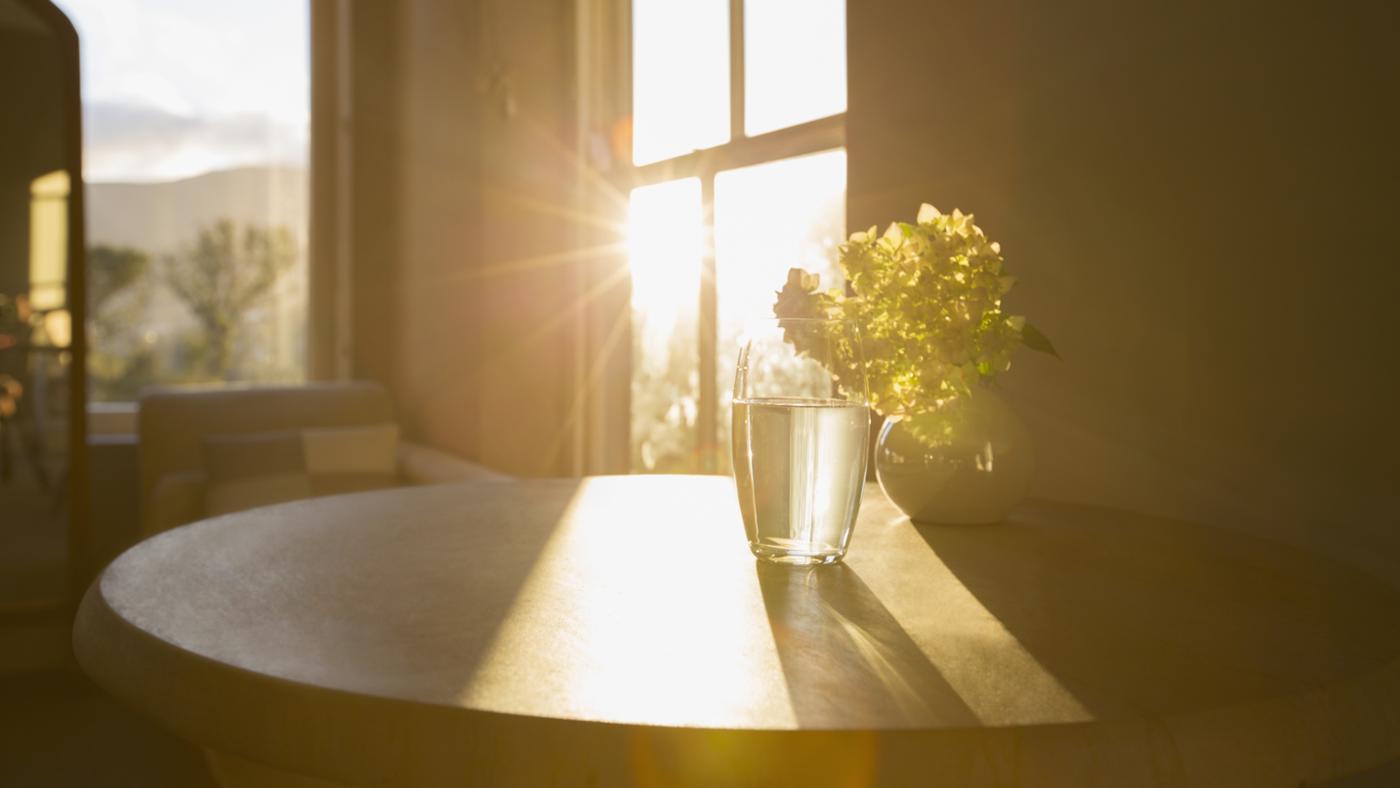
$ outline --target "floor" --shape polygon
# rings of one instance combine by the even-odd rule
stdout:
[[[51,498],[30,479],[15,473],[9,480],[0,480],[0,611],[42,602],[61,601],[65,591],[67,558],[67,511],[61,506],[56,506]]]
[[[47,671],[0,675],[0,786],[11,788],[210,788],[214,786],[198,750],[115,703],[75,671],[51,669]]]
[[[71,622],[62,604],[67,582],[66,511],[22,468],[12,468],[8,478],[0,478],[0,788],[214,788],[200,751],[111,700],[77,670],[71,655]],[[129,487],[128,499],[136,488],[134,462],[123,454],[117,467],[103,466],[102,479]],[[108,529],[106,506],[94,518],[100,527]],[[104,562],[124,544],[111,545],[101,557]],[[116,501],[118,505],[134,512],[135,500]],[[134,535],[121,533],[119,538],[134,542]]]

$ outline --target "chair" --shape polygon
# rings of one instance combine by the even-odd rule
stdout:
[[[230,386],[206,389],[153,389],[141,396],[138,419],[141,497],[141,538],[206,517],[205,499],[208,476],[205,466],[205,438],[319,428],[361,427],[395,422],[392,406],[383,387],[373,381],[282,386]],[[396,480],[402,485],[468,480],[501,480],[509,477],[425,446],[399,442]]]

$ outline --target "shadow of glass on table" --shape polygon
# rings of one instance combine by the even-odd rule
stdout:
[[[976,716],[885,606],[851,568],[842,564],[819,567],[795,567],[758,562],[755,567],[795,716],[803,727],[867,728],[977,725]]]

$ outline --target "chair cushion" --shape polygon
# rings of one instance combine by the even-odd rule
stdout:
[[[394,423],[359,427],[315,428],[269,432],[206,436],[203,442],[208,479],[205,505],[207,517],[256,507],[317,496],[369,490],[395,486],[399,432]]]

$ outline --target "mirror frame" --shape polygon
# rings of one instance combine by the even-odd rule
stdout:
[[[52,32],[58,47],[63,70],[63,102],[66,118],[63,143],[70,176],[68,215],[66,299],[73,327],[70,351],[68,434],[69,439],[68,496],[69,519],[68,546],[68,589],[64,610],[71,618],[93,577],[90,519],[90,501],[87,452],[86,230],[82,146],[82,118],[79,41],[76,29],[66,15],[49,0],[17,0],[18,4],[38,17]]]

